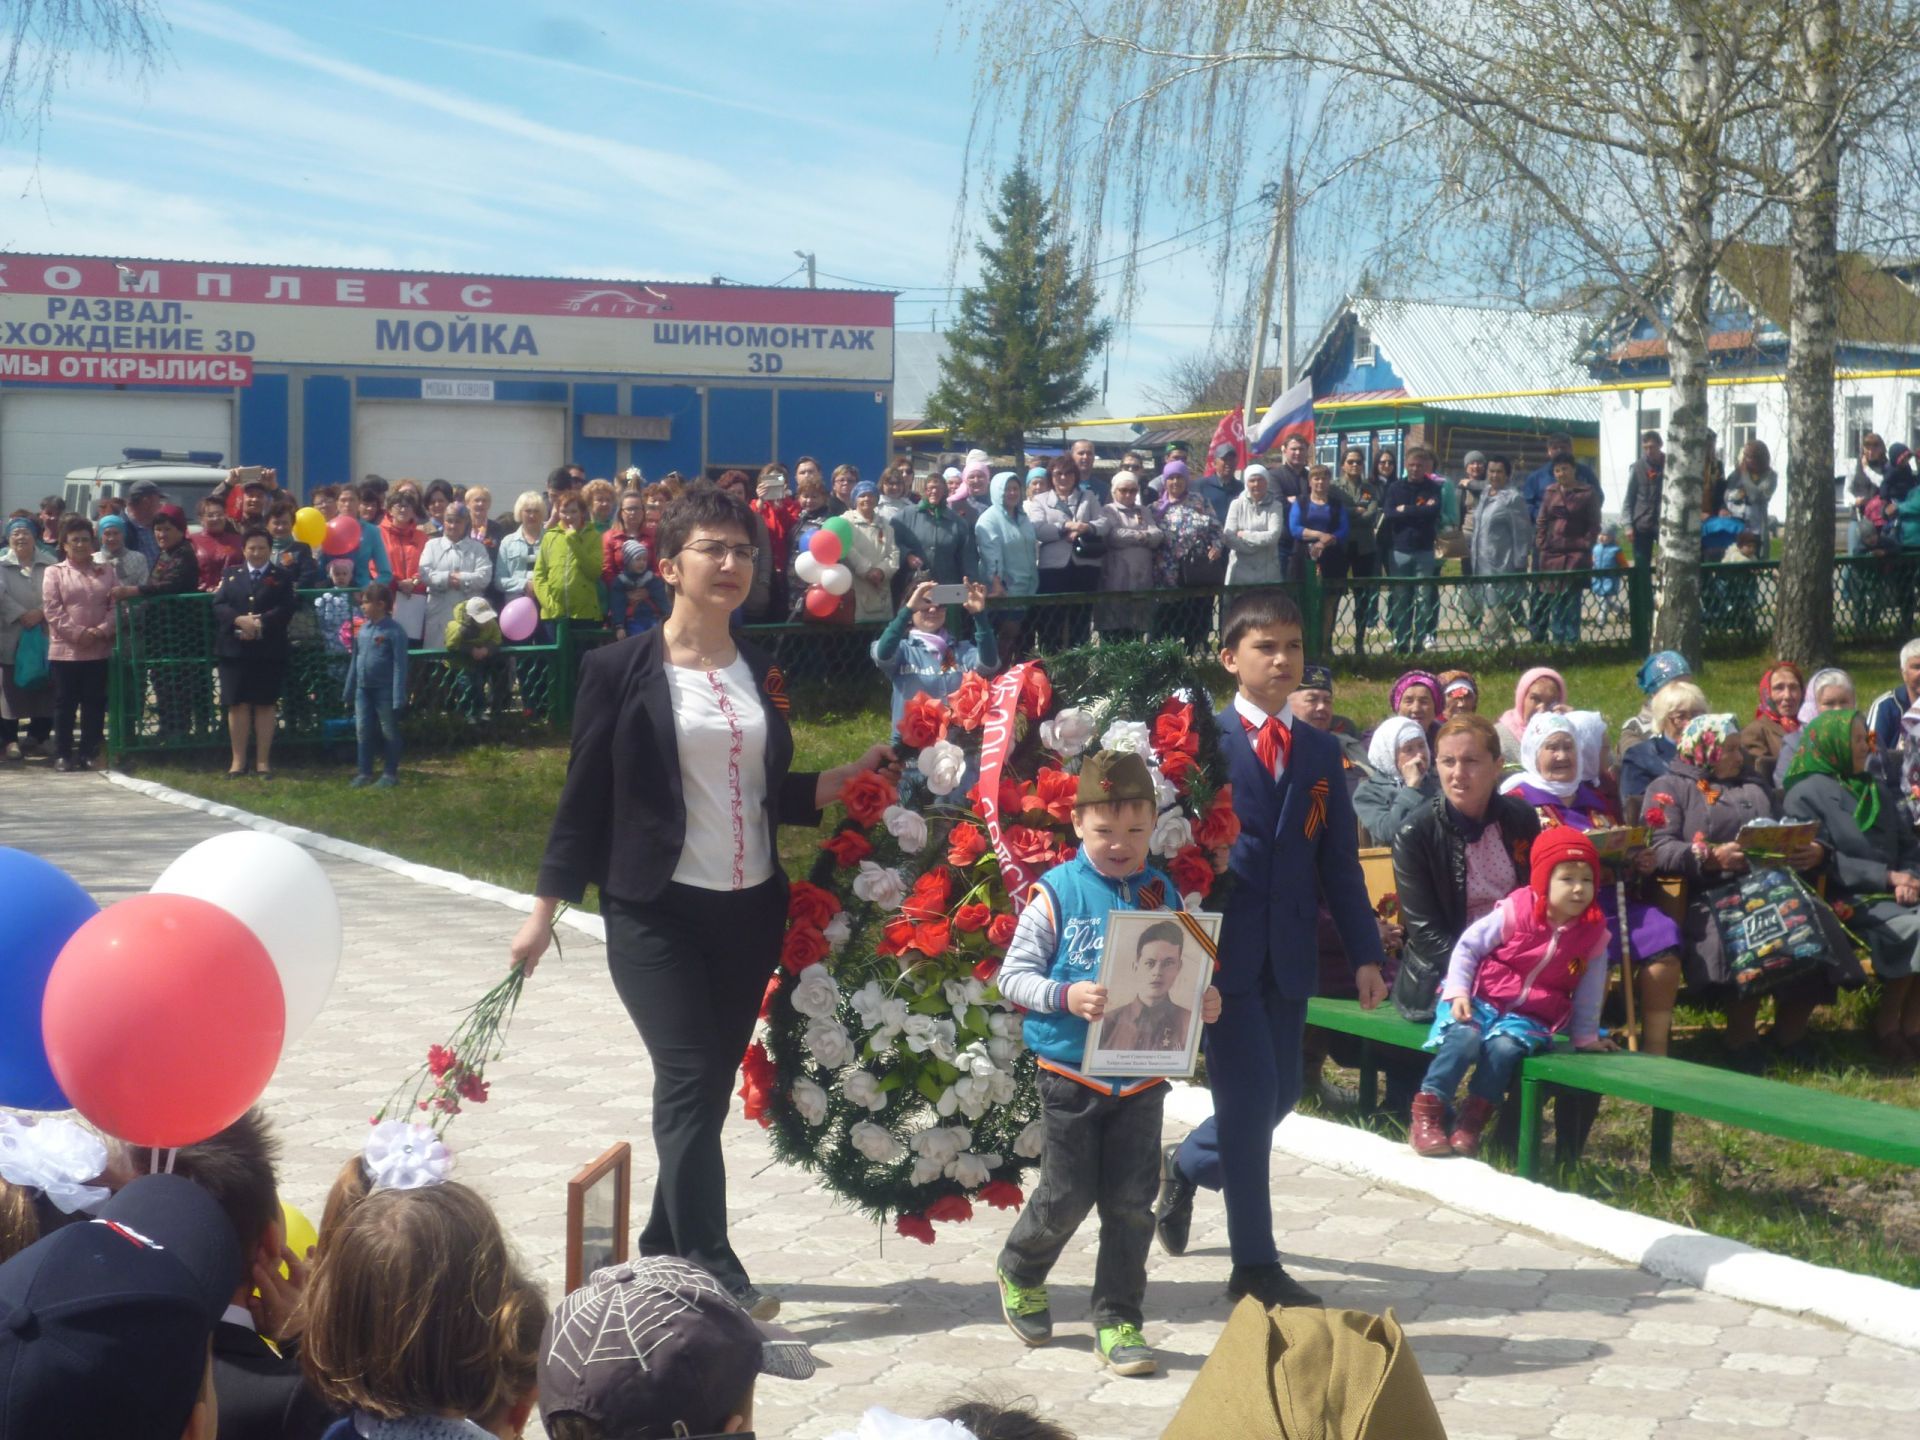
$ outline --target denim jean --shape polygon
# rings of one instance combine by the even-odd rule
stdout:
[[[1091,1306],[1094,1325],[1142,1324],[1147,1262],[1154,1229],[1153,1206],[1159,1183],[1161,1126],[1166,1084],[1157,1084],[1129,1096],[1115,1097],[1042,1068],[1038,1076],[1045,1136],[1041,1175],[1006,1240],[998,1267],[1020,1286],[1040,1286],[1087,1214],[1097,1207],[1101,1224]]]
[[[1432,584],[1393,585],[1388,593],[1389,623],[1394,635],[1396,649],[1402,654],[1414,652],[1423,638],[1436,634],[1438,622],[1438,587]],[[1395,550],[1391,552],[1392,573],[1396,576],[1432,577],[1439,573],[1439,560],[1431,550],[1412,553]]]
[[[1478,1062],[1468,1088],[1469,1094],[1498,1105],[1504,1100],[1520,1062],[1531,1050],[1525,1042],[1507,1034],[1484,1039],[1473,1022],[1454,1023],[1446,1030],[1421,1086],[1422,1093],[1436,1095],[1451,1103],[1467,1070]]]
[[[358,774],[371,777],[377,741],[383,741],[384,774],[396,776],[402,750],[402,738],[391,692],[359,686],[355,693]]]

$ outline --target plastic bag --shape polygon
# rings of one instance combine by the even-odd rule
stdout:
[[[48,626],[44,623],[22,630],[15,653],[13,682],[16,687],[25,690],[39,689],[48,681],[50,673],[48,662]]]

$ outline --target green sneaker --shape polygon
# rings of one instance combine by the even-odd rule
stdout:
[[[1140,1328],[1130,1324],[1097,1328],[1097,1347],[1103,1362],[1117,1374],[1123,1376],[1143,1376],[1155,1373],[1157,1366],[1156,1354],[1146,1343]]]
[[[1053,1337],[1048,1294],[1045,1286],[1021,1286],[1012,1281],[1003,1271],[996,1269],[1003,1315],[1010,1329],[1029,1347],[1045,1345]]]

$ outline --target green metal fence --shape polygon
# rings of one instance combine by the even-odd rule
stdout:
[[[1650,570],[1632,569],[1497,576],[1370,577],[1329,584],[1314,576],[1281,585],[1302,606],[1310,656],[1350,671],[1389,672],[1411,663],[1473,665],[1578,654],[1644,655],[1649,651],[1657,602]],[[211,596],[198,593],[123,604],[112,672],[108,743],[116,754],[224,746],[227,742],[215,671]],[[560,623],[551,643],[509,646],[478,667],[440,650],[415,650],[410,668],[408,732],[414,740],[509,739],[533,726],[566,725],[582,653],[613,638],[605,631]],[[1011,658],[1062,651],[1098,638],[1180,638],[1198,657],[1216,652],[1219,620],[1239,590],[1266,586],[1020,597],[994,600],[989,613],[1015,638]],[[341,592],[303,592],[291,632],[293,655],[281,710],[281,743],[310,744],[353,739],[352,709],[340,693],[348,656],[336,637],[348,598]],[[785,671],[790,687],[831,710],[885,708],[889,691],[869,652],[882,626],[798,623],[742,627]],[[1846,557],[1836,561],[1835,630],[1838,643],[1902,642],[1914,634],[1916,599],[1920,599],[1920,553],[1892,558]],[[1771,635],[1779,589],[1777,561],[1703,566],[1701,600],[1707,647],[1720,652],[1757,647]]]

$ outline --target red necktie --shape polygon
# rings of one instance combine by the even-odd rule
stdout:
[[[1271,776],[1279,778],[1281,761],[1290,762],[1291,731],[1276,717],[1269,716],[1262,726],[1255,726],[1246,716],[1241,715],[1242,723],[1252,741],[1256,754]]]

